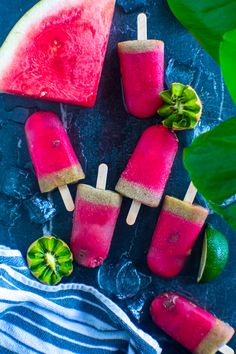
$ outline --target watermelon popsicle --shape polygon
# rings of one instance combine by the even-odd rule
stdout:
[[[164,43],[159,40],[147,40],[147,19],[145,14],[140,14],[138,17],[138,40],[122,42],[118,44],[118,51],[120,62],[120,66],[122,81],[124,103],[128,112],[138,118],[148,118],[156,114],[158,109],[162,103],[160,95],[164,88]]]
[[[38,180],[40,189],[42,193],[46,193],[58,188],[61,194],[66,207],[68,211],[73,211],[74,207],[74,204],[67,185],[73,183],[77,182],[85,177],[81,166],[76,156],[65,130],[59,118],[54,113],[48,112],[38,112],[29,117],[25,125],[25,130],[28,146],[32,161]]]
[[[155,274],[167,278],[177,276],[182,270],[190,254],[200,232],[208,215],[208,209],[192,204],[197,192],[196,188],[191,183],[189,188],[183,201],[166,195],[163,205],[152,239],[150,248],[147,255],[147,262],[149,269]]]
[[[154,323],[175,340],[191,352],[195,354],[214,354],[218,351],[225,354],[234,354],[234,351],[226,345],[230,340],[234,334],[234,329],[229,325],[218,319],[206,311],[197,306],[183,297],[175,293],[169,292],[157,296],[153,301],[150,308],[150,312]]]
[[[107,170],[107,165],[103,164],[99,168],[97,183],[96,188],[84,184],[80,184],[77,191],[76,204],[74,215],[71,243],[71,249],[77,263],[85,267],[93,268],[101,265],[107,257],[109,251],[121,205],[122,197],[117,193],[104,189],[106,188]]]
[[[156,208],[159,204],[172,168],[173,163],[178,149],[178,140],[174,132],[161,125],[155,125],[146,129],[140,139],[130,159],[115,188],[117,192],[133,200],[133,201],[127,220],[127,224],[132,225],[135,223],[141,204]]]
[[[115,0],[41,0],[26,13],[17,23],[11,31],[0,49],[0,91],[17,95],[29,96],[41,99],[90,107],[94,106],[96,98],[104,61],[115,4]]]

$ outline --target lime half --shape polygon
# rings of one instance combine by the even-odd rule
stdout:
[[[158,113],[160,116],[164,118],[162,122],[165,127],[175,130],[194,129],[202,115],[202,104],[199,97],[196,92],[192,87],[184,85],[180,83],[172,83],[171,88],[160,93],[160,96],[164,104],[159,108]]]
[[[204,240],[199,271],[197,281],[201,283],[209,282],[217,278],[221,274],[225,267],[228,260],[229,249],[228,246],[228,242],[224,235],[220,232],[214,229],[212,226],[208,225],[206,229],[205,234]]]

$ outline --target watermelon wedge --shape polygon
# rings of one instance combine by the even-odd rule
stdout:
[[[115,0],[41,0],[21,18],[11,31],[0,49],[0,92],[19,95],[30,96],[35,98],[92,107],[95,103],[107,46],[114,8]]]

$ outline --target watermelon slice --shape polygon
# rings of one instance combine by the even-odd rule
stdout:
[[[36,98],[91,107],[95,104],[101,74],[114,10],[115,0],[41,0],[21,18],[11,31],[0,49],[0,91],[12,94],[30,96]]]

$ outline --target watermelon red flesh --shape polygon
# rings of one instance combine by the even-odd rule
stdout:
[[[16,41],[14,50],[11,49],[11,54],[9,60],[9,65],[1,65],[1,56],[6,58],[6,52],[9,48],[9,43],[0,49],[0,91],[12,94],[30,96],[43,99],[92,107],[95,103],[107,45],[114,8],[114,0],[61,0],[58,11],[52,10],[53,14],[47,15],[50,11],[46,12],[44,18],[37,23],[36,6],[40,12],[39,3],[25,16],[34,16],[35,24],[27,27],[20,41]],[[44,4],[48,3],[50,8],[57,6],[57,1],[43,0]],[[15,34],[11,32],[6,41],[10,41]],[[24,28],[24,17],[19,22]],[[12,32],[17,33],[17,24]],[[68,2],[74,5],[69,7]]]

